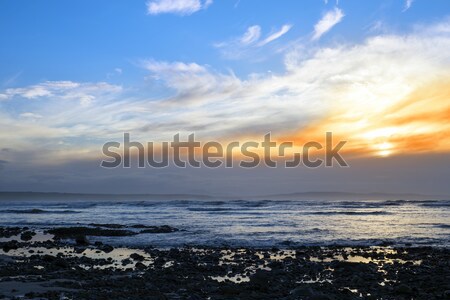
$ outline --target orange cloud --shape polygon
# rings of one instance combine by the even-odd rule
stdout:
[[[333,132],[334,141],[341,140],[348,141],[343,152],[359,156],[385,156],[403,154],[413,154],[426,152],[435,153],[450,152],[450,79],[444,80],[437,80],[421,86],[413,90],[406,98],[390,103],[386,101],[380,101],[380,106],[365,105],[364,99],[338,101],[325,118],[300,131],[294,136],[283,137],[278,141],[287,140],[300,144],[313,140],[323,142],[327,131]]]

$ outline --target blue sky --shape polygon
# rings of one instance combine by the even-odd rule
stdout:
[[[240,36],[251,26],[259,25],[264,36],[286,24],[292,25],[292,29],[275,43],[279,46],[295,39],[307,37],[313,30],[314,25],[329,10],[337,5],[331,0],[327,4],[319,0],[295,1],[216,1],[206,9],[187,15],[167,13],[149,16],[146,1],[25,1],[19,0],[0,2],[0,34],[2,41],[0,52],[0,81],[4,87],[32,84],[44,80],[102,81],[106,80],[117,83],[136,84],[142,80],[142,71],[135,65],[142,59],[150,58],[167,61],[184,61],[210,65],[219,70],[230,68],[241,76],[265,70],[280,70],[281,58],[274,50],[275,46],[271,45],[258,50],[259,59],[230,60],[224,58],[214,44]],[[409,29],[414,22],[424,23],[437,21],[449,12],[448,0],[433,1],[431,6],[428,1],[414,1],[410,8],[403,12],[405,3],[399,0],[379,1],[356,1],[342,0],[338,5],[346,15],[341,23],[321,39],[321,44],[359,40],[373,33],[370,29],[378,22],[383,22],[388,29],[395,32]],[[107,76],[118,68],[122,69],[122,76]]]
[[[124,191],[131,181],[141,183],[135,189],[141,192],[157,189],[161,193],[173,188],[170,181],[180,175],[183,179],[176,191],[213,193],[242,186],[250,186],[248,171],[237,171],[235,184],[220,188],[229,171],[190,172],[171,169],[145,175],[138,170],[124,170],[113,173],[98,168],[103,143],[121,138],[126,131],[141,142],[169,140],[176,133],[186,136],[192,133],[205,140],[220,140],[258,138],[269,132],[281,139],[303,140],[316,139],[328,130],[349,141],[348,151],[358,166],[370,165],[370,169],[356,168],[352,171],[321,170],[275,171],[254,171],[262,189],[294,192],[300,189],[333,189],[378,192],[380,187],[388,186],[391,192],[437,192],[450,194],[449,186],[441,180],[450,172],[439,160],[450,151],[450,127],[448,123],[450,68],[450,6],[449,0],[381,0],[375,1],[337,0],[274,1],[240,0],[60,1],[42,1],[2,0],[0,6],[0,190],[105,191],[112,181],[121,183],[117,191]],[[411,164],[399,163],[409,159],[430,166],[424,174],[436,172],[442,175],[431,184],[428,175],[414,175]],[[400,178],[393,166],[403,165],[405,176],[397,187],[387,183]],[[321,178],[324,184],[314,185],[311,178]],[[205,182],[216,189],[201,188]],[[304,186],[296,178],[303,178]],[[154,185],[145,185],[151,179]]]

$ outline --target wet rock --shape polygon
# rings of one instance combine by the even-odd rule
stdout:
[[[297,299],[302,299],[306,297],[310,297],[310,296],[314,295],[314,291],[310,287],[306,286],[300,286],[294,289],[289,292],[290,295]]]
[[[147,268],[147,266],[146,266],[142,263],[141,262],[137,262],[135,266],[135,268],[139,270],[143,270]]]
[[[250,282],[255,285],[262,286],[266,286],[268,285],[271,278],[270,274],[268,271],[262,270],[257,270],[254,275],[250,277]]]
[[[136,225],[129,226],[132,228],[140,229],[147,228],[148,228],[148,226],[140,224],[136,224]]]
[[[22,228],[18,227],[0,227],[0,238],[9,238],[16,235],[20,234],[23,230]]]
[[[404,294],[408,295],[412,293],[412,291],[410,287],[408,285],[404,284],[401,284],[394,289],[396,293],[400,294]]]
[[[89,242],[86,236],[84,235],[78,235],[75,237],[75,241],[77,245],[89,245]]]
[[[52,265],[56,267],[57,268],[61,268],[65,269],[69,267],[70,266],[68,262],[65,259],[61,258],[55,258],[52,263]]]
[[[145,258],[141,255],[137,253],[132,253],[130,256],[130,258],[136,261],[143,261],[144,259]]]
[[[133,232],[128,230],[107,229],[103,229],[98,227],[61,227],[59,228],[55,228],[48,231],[49,233],[54,235],[60,238],[74,238],[81,235],[90,236],[131,236],[137,234]]]
[[[114,247],[110,245],[103,245],[99,247],[97,247],[101,250],[106,253],[109,253],[113,251],[114,249]]]
[[[19,246],[18,245],[17,241],[11,241],[4,243],[2,246],[3,251],[5,252],[9,252],[10,250],[14,250],[18,249]]]
[[[35,237],[36,233],[32,231],[26,231],[24,232],[20,235],[20,239],[24,241],[28,241],[32,240],[32,239],[34,235]]]

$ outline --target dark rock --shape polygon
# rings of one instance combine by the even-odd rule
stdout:
[[[257,270],[250,278],[250,282],[253,284],[260,286],[267,286],[271,278],[270,273],[270,272],[263,270]]]
[[[68,262],[64,259],[60,258],[56,258],[55,260],[54,258],[52,265],[58,268],[62,268],[65,269],[69,267],[70,266]]]
[[[135,268],[139,270],[143,270],[147,268],[143,263],[139,262],[137,262],[135,266]]]
[[[11,241],[4,243],[2,247],[3,251],[5,252],[9,252],[10,250],[14,250],[18,249],[19,246],[18,245],[17,241]]]
[[[412,293],[412,291],[410,287],[408,285],[404,284],[400,284],[399,286],[395,287],[395,292],[399,294],[406,294],[408,295]]]
[[[24,241],[28,241],[32,240],[33,236],[37,234],[36,233],[31,231],[26,231],[21,234],[20,239]]]
[[[100,247],[99,248],[99,249],[106,253],[109,253],[113,251],[114,249],[114,247],[110,245],[104,245]]]
[[[310,287],[306,286],[300,286],[290,291],[290,295],[291,295],[297,299],[302,299],[306,297],[310,297],[310,296],[314,295],[314,292]]]
[[[84,235],[78,235],[75,237],[75,241],[77,245],[89,245],[89,242],[86,236]]]
[[[16,235],[20,234],[23,230],[22,228],[18,227],[0,227],[0,238],[9,238]]]
[[[94,227],[61,227],[59,228],[55,228],[48,231],[49,233],[61,238],[74,238],[79,235],[94,236],[131,236],[137,234],[133,232],[128,230],[107,229],[103,229],[98,227],[92,228]]]
[[[133,253],[130,255],[130,259],[131,258],[134,260],[139,261],[143,261],[144,259],[145,258],[141,255],[137,253]]]

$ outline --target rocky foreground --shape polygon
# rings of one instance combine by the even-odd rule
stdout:
[[[188,247],[172,249],[157,249],[150,247],[139,249],[116,247],[98,242],[90,242],[91,237],[132,235],[144,233],[162,233],[169,234],[177,229],[167,226],[156,227],[136,225],[132,227],[112,224],[90,224],[85,226],[48,229],[45,233],[26,228],[0,228],[0,299],[248,299],[450,299],[450,250],[446,248],[338,247],[301,247],[278,249]]]

